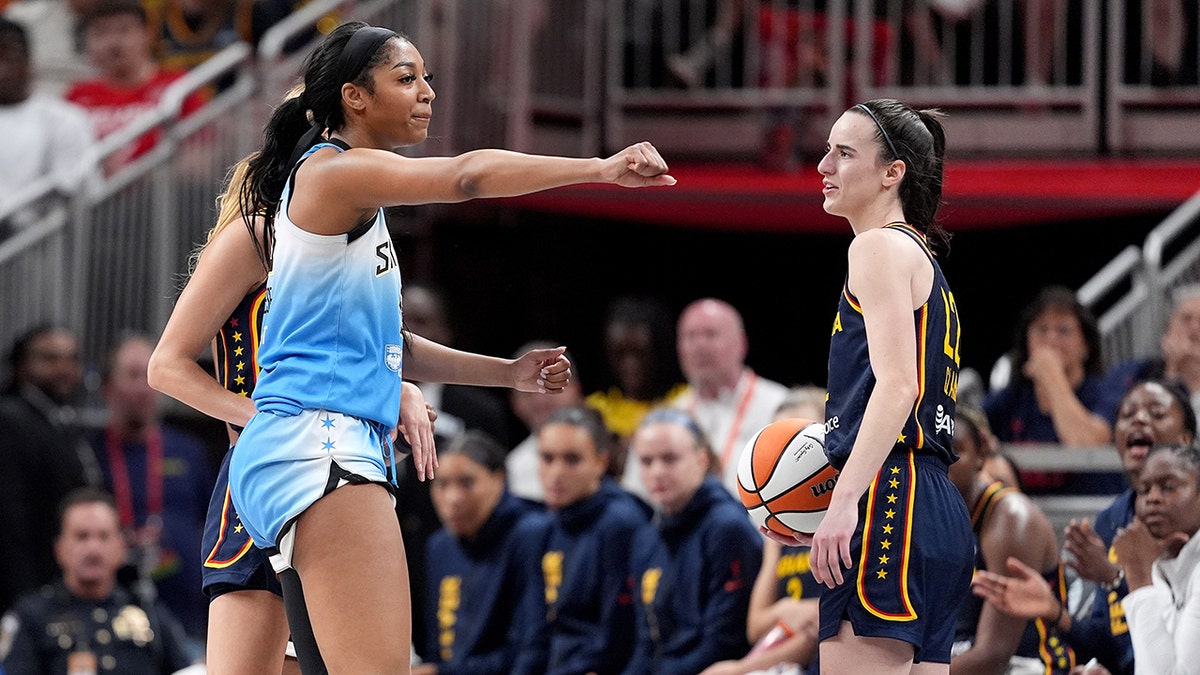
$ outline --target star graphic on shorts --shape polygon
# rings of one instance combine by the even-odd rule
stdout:
[[[243,529],[243,525],[239,524],[235,526],[234,531],[236,533],[241,533]]]
[[[892,531],[892,525],[888,524],[885,524],[882,529],[885,534],[890,534]]]
[[[232,339],[236,342],[240,342],[242,339],[242,335],[240,332],[236,331],[232,334]]]
[[[889,519],[893,518],[896,512],[891,509],[887,509],[889,510],[885,511],[885,516]]]
[[[898,488],[899,482],[898,480],[893,478],[889,482],[889,487],[893,488],[894,489]]]
[[[242,356],[244,349],[244,347],[238,346],[234,351],[234,355],[237,356]]]
[[[894,503],[896,503],[898,497],[894,494],[890,494],[888,495],[887,496],[887,500],[889,504]]]
[[[903,433],[901,433],[898,438],[898,442],[901,443],[905,443],[906,439]]]
[[[888,564],[890,558],[886,555],[882,555],[879,559],[880,564]]]
[[[890,471],[892,474],[896,474],[900,473],[900,468],[898,467],[891,467]]]
[[[323,428],[334,428],[334,420],[327,414],[326,418],[321,421]]]
[[[882,549],[889,550],[890,550],[890,540],[881,540],[880,544]]]
[[[335,443],[331,439],[327,439],[323,444],[323,449],[328,451],[334,449]]]
[[[877,578],[880,579],[886,579],[887,574],[887,570],[881,569],[877,571]]]
[[[245,376],[240,376],[235,377],[235,384],[240,385],[244,384],[245,380]]]

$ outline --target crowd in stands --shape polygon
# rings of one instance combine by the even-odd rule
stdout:
[[[401,471],[397,510],[412,572],[416,673],[815,673],[818,587],[811,577],[806,548],[781,546],[755,533],[735,495],[737,454],[756,430],[780,415],[824,419],[821,389],[772,381],[748,366],[749,341],[739,309],[718,298],[699,298],[674,316],[653,297],[622,297],[607,308],[598,363],[574,363],[571,386],[557,396],[417,383],[435,412],[441,467],[432,483]],[[958,412],[956,483],[973,514],[981,574],[976,601],[965,603],[952,672],[998,672],[1025,664],[1062,674],[1092,658],[1113,674],[1133,673],[1139,659],[1153,673],[1196,660],[1194,635],[1200,634],[1200,458],[1194,446],[1200,398],[1200,286],[1178,289],[1157,356],[1105,366],[1096,321],[1068,288],[1046,287],[1018,320],[1005,383],[960,396],[981,402]],[[202,657],[207,608],[199,587],[200,536],[215,471],[203,442],[164,420],[161,397],[145,383],[153,336],[129,335],[113,344],[101,368],[104,423],[88,426],[78,408],[83,372],[78,336],[62,326],[31,327],[8,348],[10,379],[0,400],[0,519],[7,527],[0,558],[0,673],[63,672],[69,659],[94,659],[93,669],[140,673],[171,673]],[[159,101],[165,88],[193,66],[235,40],[253,42],[294,7],[284,0],[20,0],[0,16],[0,119],[12,130],[0,156],[0,193],[10,194],[51,173],[73,188],[87,185],[77,160],[89,147]],[[1021,469],[1022,446],[1028,442],[1074,448],[1114,447],[1123,473],[1034,472]],[[449,346],[456,340],[436,287],[411,282],[404,287],[404,317],[412,331]],[[1110,506],[1055,533],[1032,497],[1065,494],[1112,495]],[[1152,53],[1157,80],[1187,82],[1195,49]],[[703,85],[708,66],[696,48],[669,65],[683,86]],[[1168,26],[1196,21],[1191,5],[1157,2]],[[148,152],[157,139],[147,134],[111,162],[110,171]],[[33,224],[33,215],[0,223],[0,236]],[[201,95],[185,102],[185,113],[204,105]],[[515,352],[556,345],[536,339]]]
[[[265,31],[295,8],[290,0],[21,0],[0,5],[0,118],[12,129],[19,129],[0,156],[0,191],[11,197],[42,176],[54,176],[66,193],[74,194],[96,183],[97,177],[89,174],[88,153],[99,141],[158,105],[167,87],[195,66],[235,42],[257,43]],[[149,132],[108,158],[103,170],[109,174],[152,149],[160,132]],[[0,224],[0,238],[36,223],[38,211],[21,212]],[[211,92],[200,91],[185,99],[181,113],[186,116],[201,107]]]
[[[599,337],[605,362],[573,365],[573,395],[511,393],[506,401],[490,389],[421,386],[436,412],[441,467],[432,483],[402,479],[397,514],[410,549],[417,673],[815,673],[818,586],[810,575],[806,547],[784,547],[756,533],[737,497],[731,471],[746,437],[771,420],[787,416],[823,419],[823,389],[770,382],[747,365],[749,341],[739,309],[717,298],[701,298],[685,306],[673,322],[656,300],[626,298],[615,302]],[[977,595],[960,616],[952,672],[998,672],[1024,664],[1063,674],[1092,658],[1111,673],[1132,673],[1142,647],[1165,663],[1188,652],[1176,632],[1192,625],[1195,554],[1187,542],[1200,522],[1200,468],[1195,462],[1196,413],[1184,374],[1200,343],[1200,331],[1189,330],[1197,290],[1180,288],[1159,358],[1101,370],[1093,319],[1066,289],[1049,287],[1031,301],[1018,325],[1010,382],[958,410],[951,477],[971,511],[977,540]],[[168,672],[202,658],[206,611],[198,580],[200,531],[215,472],[201,441],[164,420],[162,400],[145,382],[153,338],[132,333],[116,341],[101,367],[104,422],[88,429],[78,412],[82,365],[76,335],[57,325],[28,330],[10,348],[11,379],[0,402],[0,516],[10,529],[0,560],[0,662],[11,672],[49,672],[77,651],[108,663],[141,663],[127,672]],[[1058,481],[1020,470],[1023,441],[1092,448],[1113,446],[1125,470],[1096,481]],[[1111,494],[1111,505],[1056,532],[1037,504],[1038,494]],[[405,309],[426,334],[454,342],[440,290],[415,282],[405,288]],[[107,624],[135,613],[158,636],[148,652],[124,623]],[[53,641],[44,640],[45,626],[61,625],[82,608],[105,607]],[[588,380],[606,383],[584,395]]]

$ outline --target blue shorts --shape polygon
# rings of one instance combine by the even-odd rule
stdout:
[[[885,460],[878,475],[859,502],[859,527],[851,541],[851,552],[855,562],[844,584],[823,591],[820,603],[820,641],[837,635],[842,621],[850,621],[856,636],[891,638],[908,642],[915,647],[914,662],[949,663],[960,606],[969,595],[974,564],[974,538],[964,500],[949,479],[945,463],[934,456],[894,451]]]
[[[228,482],[229,466],[232,454],[232,448],[223,459],[207,512],[201,547],[202,569],[202,590],[210,600],[224,593],[242,590],[266,590],[282,597],[282,590],[277,576],[271,568],[266,555],[254,543],[243,525],[232,503]]]
[[[291,527],[300,514],[322,497],[345,484],[376,483],[390,487],[385,457],[391,457],[389,437],[379,424],[325,410],[303,410],[296,414],[261,410],[249,422],[238,439],[230,465],[229,479],[233,501],[247,530],[257,546],[274,554],[283,549],[283,559],[279,561],[272,555],[273,568],[278,572],[290,567],[290,545],[284,546],[284,535],[294,531]]]

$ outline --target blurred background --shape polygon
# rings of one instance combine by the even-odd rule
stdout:
[[[702,295],[725,298],[744,314],[750,339],[749,365],[786,384],[824,383],[829,330],[845,268],[849,227],[823,213],[816,164],[830,123],[854,102],[882,96],[946,111],[949,148],[943,217],[954,238],[943,265],[955,289],[964,327],[963,364],[985,374],[1011,344],[1019,310],[1045,285],[1068,285],[1100,317],[1107,363],[1155,352],[1171,287],[1192,280],[1200,177],[1200,100],[1197,3],[1186,0],[409,0],[285,2],[265,13],[266,0],[157,0],[147,5],[159,57],[170,51],[188,70],[153,103],[77,155],[78,173],[51,173],[6,188],[0,201],[0,343],[43,321],[62,322],[77,331],[92,365],[122,329],[161,330],[187,269],[187,258],[215,218],[214,200],[228,166],[257,146],[266,115],[295,79],[309,45],[341,20],[360,19],[408,33],[437,77],[431,139],[406,154],[445,155],[482,147],[600,156],[633,141],[650,140],[660,148],[680,182],[674,189],[635,191],[582,186],[519,199],[398,209],[389,218],[406,280],[429,282],[445,289],[458,347],[506,356],[531,337],[570,345],[585,388],[589,369],[601,369],[603,308],[615,296],[656,295],[673,313]],[[47,25],[85,0],[21,0],[6,7],[6,16],[32,21],[34,89],[53,96],[67,78],[55,66]],[[190,8],[252,13],[256,23],[189,61],[171,17]],[[127,147],[150,134],[152,143],[131,159]],[[75,44],[58,56],[86,62]]]

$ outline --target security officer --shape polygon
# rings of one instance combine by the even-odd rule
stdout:
[[[118,512],[110,495],[94,488],[81,488],[65,497],[61,511],[61,531],[55,543],[55,556],[64,574],[59,581],[23,595],[0,621],[0,661],[8,673],[52,675],[98,675],[103,672],[136,675],[166,675],[189,665],[178,626],[155,610],[144,610],[128,590],[117,584],[117,571],[125,561],[126,548],[120,528]]]

